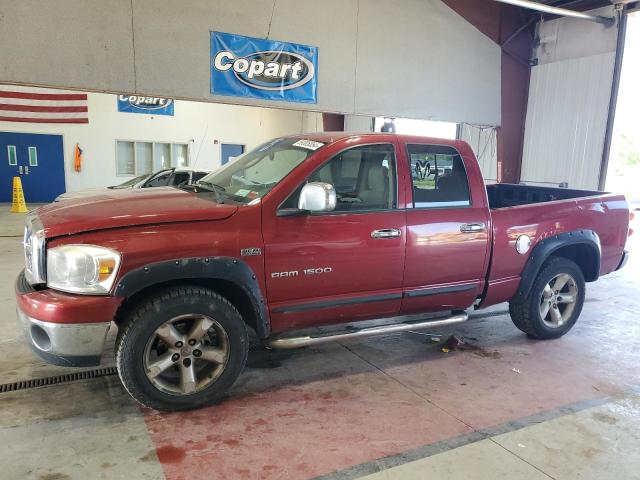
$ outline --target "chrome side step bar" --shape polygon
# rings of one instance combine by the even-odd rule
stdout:
[[[440,319],[420,320],[407,321],[393,324],[361,328],[328,333],[321,333],[303,336],[278,336],[265,341],[268,347],[280,349],[290,349],[330,342],[332,341],[359,338],[377,335],[439,327],[464,322],[468,320],[468,316],[466,312],[455,312],[452,316]]]

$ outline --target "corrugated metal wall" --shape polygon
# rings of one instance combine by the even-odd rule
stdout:
[[[615,53],[603,54],[556,62],[532,68],[529,100],[525,130],[525,139],[521,180],[527,183],[556,184],[567,182],[570,187],[590,189],[597,188],[606,127]]]
[[[531,184],[557,184],[564,182],[574,188],[597,189],[613,78],[617,26],[608,27],[590,22],[564,18],[542,24],[539,28],[540,45],[536,53],[540,63],[532,68],[525,133],[521,181]],[[613,6],[595,11],[603,15],[613,16]]]

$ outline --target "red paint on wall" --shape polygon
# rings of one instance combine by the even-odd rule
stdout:
[[[344,115],[340,114],[328,113],[323,113],[323,130],[327,132],[332,131],[344,131]]]
[[[500,35],[500,23],[501,5],[493,0],[487,0],[483,1],[475,0],[443,0],[444,3],[483,33],[497,43],[498,43]]]

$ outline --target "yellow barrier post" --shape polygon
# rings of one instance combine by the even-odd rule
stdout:
[[[13,213],[27,213],[28,211],[25,201],[21,180],[20,176],[15,176],[13,179],[13,197],[12,206],[10,212]]]

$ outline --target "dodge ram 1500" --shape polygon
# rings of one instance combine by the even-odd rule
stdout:
[[[568,332],[578,319],[585,300],[585,284],[622,267],[628,255],[624,249],[629,230],[630,211],[623,195],[598,192],[504,184],[486,186],[471,148],[464,142],[391,134],[324,133],[286,137],[270,141],[201,179],[195,186],[117,191],[41,207],[28,217],[24,235],[25,268],[15,284],[18,311],[34,353],[54,364],[83,366],[99,364],[109,328],[118,328],[115,354],[119,375],[128,392],[139,402],[159,410],[182,410],[219,401],[242,372],[248,354],[248,331],[272,348],[289,348],[380,333],[429,328],[468,320],[465,310],[507,302],[516,327],[536,339],[558,338]],[[314,327],[384,318],[374,326],[310,333],[299,332]]]

